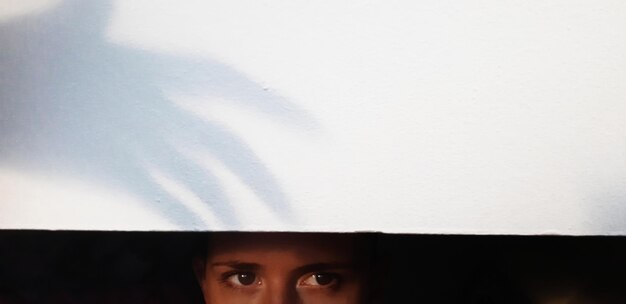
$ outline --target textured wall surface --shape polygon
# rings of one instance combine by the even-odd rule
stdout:
[[[138,230],[238,230],[373,231],[423,233],[559,234],[626,234],[626,27],[626,2],[605,0],[599,1],[308,1],[154,1],[0,0],[0,228]]]

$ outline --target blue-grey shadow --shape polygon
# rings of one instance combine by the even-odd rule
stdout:
[[[150,206],[178,226],[198,229],[207,228],[200,217],[155,182],[146,168],[146,163],[164,172],[191,190],[218,215],[222,226],[235,227],[239,222],[234,206],[220,187],[217,176],[181,153],[173,142],[194,142],[194,148],[208,151],[248,186],[279,218],[289,221],[293,215],[288,201],[275,177],[248,145],[225,126],[198,117],[172,103],[163,93],[167,89],[201,91],[247,108],[303,132],[318,128],[315,119],[303,109],[285,99],[270,92],[241,73],[223,64],[203,58],[173,56],[126,47],[108,42],[104,34],[111,10],[110,3],[103,1],[66,1],[42,14],[24,17],[0,25],[0,163],[73,173],[93,179],[97,182],[124,188],[150,202]]]
[[[602,191],[597,190],[588,200],[585,214],[587,217],[587,221],[584,227],[586,234],[603,235],[626,235],[626,191],[624,191],[622,184],[616,183],[615,185],[600,187]]]

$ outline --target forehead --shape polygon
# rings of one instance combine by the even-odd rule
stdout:
[[[357,242],[354,236],[343,234],[316,234],[294,233],[225,233],[215,235],[210,238],[208,254],[209,258],[227,257],[235,259],[248,259],[252,258],[259,259],[264,257],[279,256],[288,256],[301,258],[322,260],[329,259],[352,260],[357,253]]]

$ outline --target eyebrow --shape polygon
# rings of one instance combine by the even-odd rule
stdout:
[[[305,265],[297,268],[292,272],[297,273],[305,273],[319,271],[321,271],[343,269],[353,270],[356,269],[356,265],[350,263],[334,262],[329,263],[317,263]]]
[[[217,262],[211,263],[211,267],[223,266],[227,266],[237,270],[257,270],[261,268],[261,265],[256,263],[249,263],[233,260],[235,261],[231,261]]]
[[[353,263],[331,262],[329,263],[317,263],[304,265],[297,268],[291,272],[298,273],[305,273],[317,271],[322,271],[338,269],[346,269],[353,270],[357,268]],[[235,260],[233,261],[215,262],[210,264],[211,267],[227,266],[237,270],[244,270],[249,271],[261,269],[261,265],[256,263],[248,263]]]

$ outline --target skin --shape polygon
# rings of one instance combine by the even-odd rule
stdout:
[[[349,235],[331,234],[240,233],[229,233],[212,236],[206,257],[194,260],[194,267],[206,304],[316,304],[355,304],[362,303],[366,282],[356,240]]]

